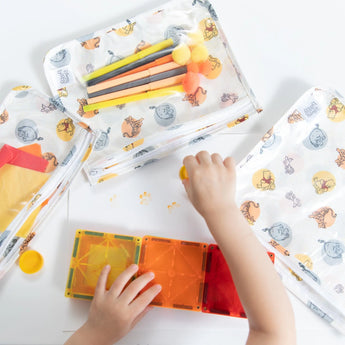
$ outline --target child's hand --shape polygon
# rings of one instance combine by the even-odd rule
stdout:
[[[93,300],[90,309],[89,316],[87,321],[78,332],[76,336],[76,342],[68,342],[65,344],[79,344],[112,345],[128,333],[145,314],[149,310],[148,305],[161,290],[161,285],[155,285],[138,296],[138,293],[155,277],[152,272],[145,273],[137,278],[124,289],[125,286],[138,269],[138,265],[132,265],[119,275],[109,290],[106,290],[106,283],[111,266],[107,265],[103,269],[99,277]]]
[[[189,198],[198,212],[207,220],[211,217],[216,217],[220,214],[229,212],[230,209],[236,207],[234,199],[235,197],[235,182],[236,178],[234,161],[231,157],[227,157],[224,161],[219,154],[210,154],[205,151],[201,151],[195,156],[188,156],[184,158],[183,163],[187,171],[188,179],[182,180]]]

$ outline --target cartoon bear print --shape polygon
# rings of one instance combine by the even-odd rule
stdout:
[[[270,190],[274,190],[275,188],[275,181],[274,176],[270,170],[265,170],[264,168],[261,172],[261,178],[259,178],[258,182],[255,187],[263,191]]]
[[[206,18],[199,22],[199,28],[203,34],[205,42],[210,40],[218,35],[218,30],[216,25],[212,18]]]
[[[344,104],[341,103],[338,98],[333,98],[330,103],[327,109],[327,118],[331,120],[331,121],[338,122],[343,121],[345,118],[345,108]]]
[[[333,225],[336,219],[337,215],[332,208],[328,207],[321,207],[308,216],[311,218],[315,219],[317,223],[319,228],[327,228]]]
[[[72,120],[73,119],[67,118],[60,120],[56,127],[56,131],[57,135],[61,140],[66,141],[70,141],[72,138],[74,134],[75,130],[75,126]]]
[[[129,117],[125,118],[122,124],[121,129],[123,137],[133,138],[138,136],[141,130],[142,125],[144,120],[144,118],[141,118],[137,120],[131,116],[127,116]]]
[[[312,183],[316,193],[318,194],[322,194],[333,190],[336,185],[336,181],[334,177],[331,173],[321,171],[313,176]]]

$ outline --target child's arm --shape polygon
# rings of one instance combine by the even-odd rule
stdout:
[[[138,265],[131,265],[117,277],[110,290],[106,290],[106,283],[110,270],[110,266],[106,265],[102,271],[98,280],[93,301],[92,301],[87,322],[68,339],[65,345],[112,345],[128,333],[135,325],[147,312],[149,304],[161,290],[161,286],[156,284],[137,297],[138,293],[154,278],[154,274],[151,272],[146,273],[137,278],[125,288],[126,285],[138,269]]]
[[[293,311],[287,295],[278,275],[275,270],[265,250],[258,241],[235,203],[235,168],[233,160],[229,157],[224,160],[217,154],[210,155],[203,150],[195,156],[185,157],[184,162],[189,178],[183,181],[187,193],[191,201],[197,210],[204,218],[214,238],[218,244],[227,262],[240,298],[248,318],[250,328],[247,345],[259,344],[266,345],[290,345],[296,343],[294,319]]]

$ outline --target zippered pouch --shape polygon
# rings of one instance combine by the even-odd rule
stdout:
[[[38,230],[39,226],[69,186],[92,150],[92,145],[95,140],[95,134],[84,124],[74,119],[72,114],[68,114],[57,99],[50,98],[27,86],[21,86],[13,89],[0,106],[0,209],[0,279],[25,249]]]
[[[183,1],[171,1],[160,7],[104,29],[62,44],[49,51],[45,58],[44,69],[53,95],[63,106],[98,133],[98,138],[92,155],[85,168],[91,184],[97,183],[132,170],[155,160],[192,141],[243,121],[260,110],[255,98],[243,76],[233,56],[219,22],[217,15],[209,1],[181,0]],[[142,99],[135,102],[126,102],[111,107],[96,109],[99,103],[93,104],[93,108],[87,108],[92,99],[89,87],[91,82],[85,80],[105,66],[109,67],[120,63],[138,53],[146,54],[148,50],[172,40],[171,46],[164,49],[173,50],[183,45],[191,51],[191,57],[182,68],[196,76],[198,83],[194,88],[184,84],[182,92],[178,87],[168,94],[162,94],[159,88],[160,97]],[[196,63],[202,54],[206,54],[202,63]]]
[[[314,312],[341,332],[345,333],[345,257],[345,215],[343,207],[345,184],[345,142],[344,138],[345,126],[345,101],[335,90],[314,88],[305,93],[269,131],[243,161],[239,165],[237,171],[238,202],[242,212],[258,237],[269,251],[273,251],[276,256],[276,267],[285,285]]]

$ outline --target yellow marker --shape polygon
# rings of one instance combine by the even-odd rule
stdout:
[[[93,110],[105,108],[122,104],[139,101],[140,100],[161,97],[173,94],[177,92],[184,92],[183,85],[177,85],[170,87],[149,91],[139,94],[123,97],[115,99],[97,103],[86,105],[83,108],[85,112]]]
[[[87,81],[95,78],[129,64],[143,58],[156,52],[160,51],[173,45],[174,41],[170,38],[147,48],[135,54],[129,56],[121,60],[115,62],[109,65],[103,67],[83,77],[84,80]]]
[[[180,170],[179,172],[179,176],[181,180],[189,179],[188,178],[188,176],[187,171],[184,165],[183,165]]]
[[[19,261],[19,266],[20,268],[24,273],[31,274],[38,272],[42,267],[43,265],[43,260],[44,262],[42,255],[36,251],[32,250],[28,250],[30,251],[26,251],[20,256]]]

